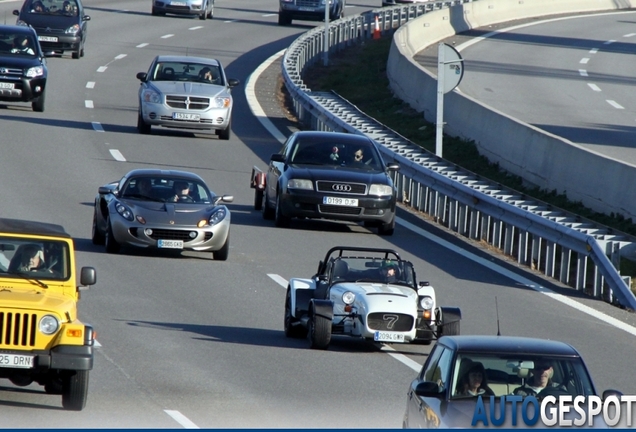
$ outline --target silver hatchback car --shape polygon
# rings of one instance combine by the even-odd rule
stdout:
[[[156,15],[174,14],[181,15],[198,16],[200,20],[212,19],[214,12],[214,0],[153,0],[151,14]]]
[[[161,55],[154,58],[148,72],[139,72],[136,76],[141,82],[139,93],[139,104],[137,128],[141,134],[150,134],[152,125],[170,128],[214,131],[221,139],[226,140],[230,139],[233,102],[230,89],[239,84],[239,80],[226,78],[224,70],[218,60],[198,57]]]

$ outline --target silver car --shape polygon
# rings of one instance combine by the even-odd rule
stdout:
[[[216,196],[207,186],[202,178],[193,173],[182,171],[170,171],[151,169],[139,169],[128,172],[121,180],[100,187],[96,196],[92,230],[92,243],[104,246],[108,253],[117,253],[123,245],[136,247],[180,250],[211,251],[215,260],[226,260],[229,253],[230,211],[223,203],[233,202],[232,195]]]
[[[212,19],[214,12],[214,0],[152,0],[152,15],[164,15],[167,13],[171,14],[199,16],[199,19],[204,20],[208,18]]]
[[[192,129],[201,131],[214,130],[220,139],[226,140],[230,139],[233,102],[230,89],[240,84],[238,79],[227,79],[223,68],[218,60],[198,57],[160,55],[154,59],[147,73],[139,72],[136,76],[142,82],[139,90],[138,131],[142,134],[150,134],[152,126],[182,129]]]

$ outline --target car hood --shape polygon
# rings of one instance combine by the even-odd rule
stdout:
[[[296,165],[289,165],[289,169],[293,170],[290,174],[290,178],[296,178],[309,179],[313,181],[320,180],[351,182],[370,184],[373,183],[388,184],[388,176],[386,172],[380,171],[373,171],[371,172],[354,168],[339,166],[318,166]]]
[[[20,280],[11,282],[12,287],[3,287],[0,291],[0,304],[5,308],[12,308],[19,309],[26,308],[31,310],[72,312],[76,307],[75,301],[66,296],[53,291],[49,288],[46,295],[42,295],[43,289],[34,287],[33,282]],[[6,281],[1,281],[0,285],[6,285]]]
[[[191,82],[169,81],[154,81],[149,85],[156,90],[162,93],[195,95],[213,98],[217,96],[223,96],[228,97],[231,95],[227,91],[226,87],[218,85]]]
[[[376,283],[368,282],[370,283],[360,282],[344,282],[337,285],[340,288],[346,291],[351,291],[357,294],[362,294],[375,296],[376,295],[394,295],[402,297],[413,297],[417,300],[417,294],[415,290],[411,288],[399,285],[383,284],[378,282]]]
[[[65,29],[81,22],[80,17],[76,16],[71,17],[60,15],[48,15],[40,14],[24,13],[19,17],[28,24],[35,28]]]
[[[135,216],[143,216],[147,224],[164,224],[185,225],[196,225],[201,219],[208,219],[209,216],[218,205],[195,204],[179,203],[168,203],[136,200],[132,199],[121,199],[120,202],[128,206]]]
[[[8,56],[4,55],[0,55],[0,68],[4,67],[11,68],[18,68],[23,69],[42,65],[42,62],[36,57],[32,57],[20,55],[14,55]]]

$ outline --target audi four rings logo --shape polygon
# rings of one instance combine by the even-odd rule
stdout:
[[[384,313],[383,318],[384,321],[388,321],[387,326],[387,330],[392,330],[394,327],[395,323],[399,320],[399,316],[394,314],[385,314]]]
[[[335,184],[331,186],[334,191],[345,192],[350,192],[352,188],[351,187],[350,185],[344,184]]]

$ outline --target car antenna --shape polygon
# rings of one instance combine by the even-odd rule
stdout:
[[[497,336],[501,336],[500,329],[499,319],[498,310],[497,298],[495,295],[496,317],[497,315]]]

